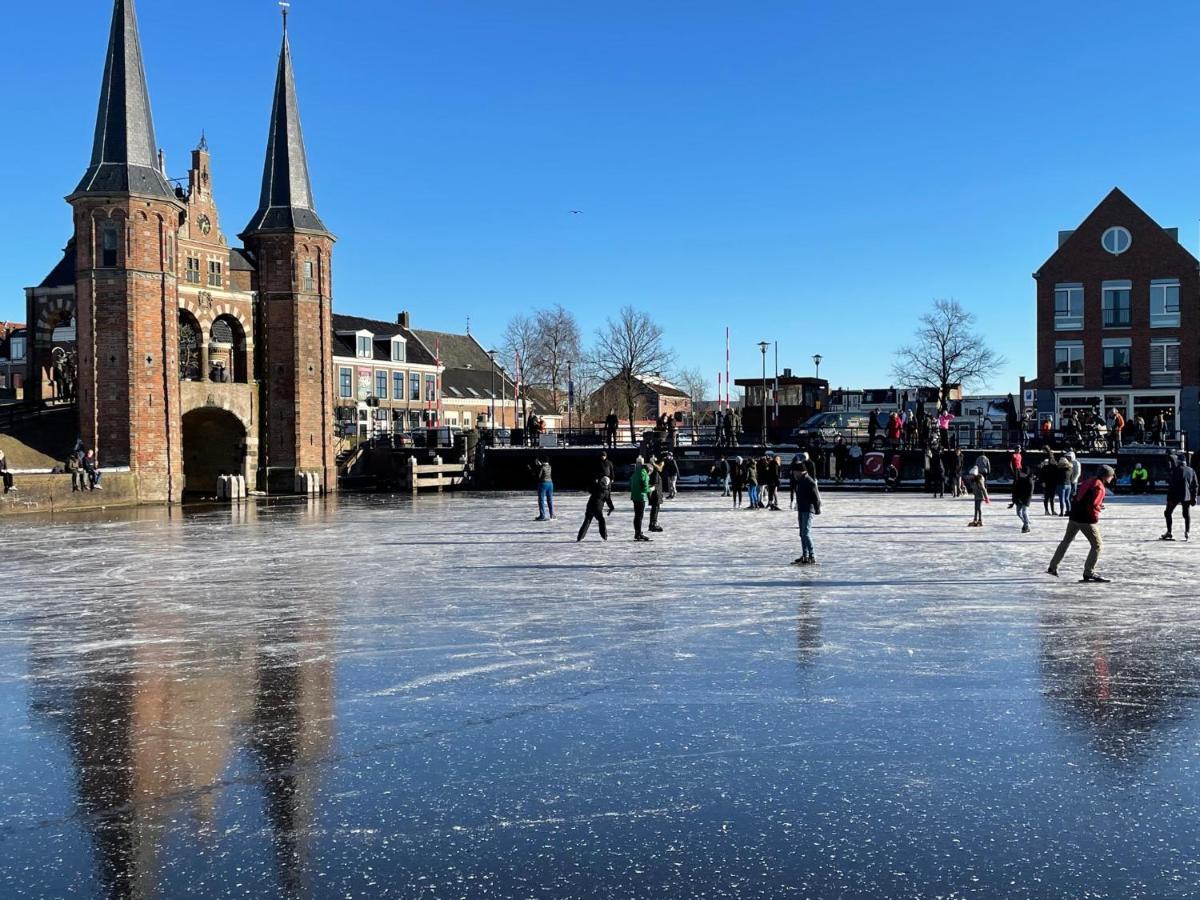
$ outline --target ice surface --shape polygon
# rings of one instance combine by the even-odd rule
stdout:
[[[1104,514],[1106,586],[1077,584],[1085,546],[1071,550],[1058,581],[1042,574],[1064,525],[1037,512],[1029,536],[999,496],[981,530],[967,529],[971,503],[909,495],[830,495],[814,529],[819,568],[789,566],[800,551],[790,513],[734,511],[713,494],[688,492],[667,506],[654,544],[632,543],[628,500],[619,499],[610,542],[574,542],[585,498],[560,494],[557,521],[536,524],[533,496],[352,497],[231,509],[150,510],[0,524],[4,599],[0,611],[0,897],[787,897],[1191,897],[1200,892],[1200,782],[1197,771],[1200,648],[1195,545],[1161,543],[1161,501],[1115,498]]]

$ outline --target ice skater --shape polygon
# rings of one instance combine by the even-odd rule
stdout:
[[[615,481],[615,470],[612,461],[609,459],[606,451],[602,451],[600,456],[599,473],[599,477],[608,479],[609,486]],[[614,507],[610,490],[606,495],[606,500],[607,512],[611,515],[614,511]]]
[[[555,518],[553,499],[554,495],[551,466],[548,459],[543,456],[539,456],[534,465],[537,479],[538,501],[539,515],[535,521],[542,521]]]
[[[982,514],[982,508],[985,503],[989,503],[990,499],[988,494],[986,477],[981,469],[974,465],[968,473],[971,479],[970,485],[974,504],[974,516],[968,527],[983,527]]]
[[[668,451],[662,463],[662,472],[664,485],[665,489],[664,494],[665,499],[675,499],[677,492],[677,482],[680,472],[678,464],[672,453]]]
[[[650,477],[643,457],[639,456],[635,460],[634,467],[630,482],[630,494],[634,509],[633,525],[635,534],[634,541],[647,542],[651,539],[643,533],[643,525],[645,510],[650,491]]]
[[[1102,551],[1103,544],[1099,521],[1106,494],[1106,488],[1114,481],[1115,473],[1112,467],[1105,465],[1100,467],[1098,475],[1082,482],[1072,504],[1066,531],[1047,569],[1047,574],[1057,577],[1059,565],[1076,536],[1082,532],[1088,541],[1091,549],[1085,563],[1082,581],[1089,582],[1106,583],[1110,580],[1096,573],[1096,566]]]
[[[1012,493],[1012,499],[1017,515],[1022,522],[1022,533],[1027,533],[1031,531],[1029,520],[1029,507],[1031,503],[1033,494],[1033,476],[1026,468],[1022,467],[1016,471],[1013,482]]]
[[[790,476],[794,488],[799,532],[802,550],[802,555],[793,562],[798,565],[810,565],[816,563],[811,534],[812,518],[821,513],[821,498],[818,484],[810,471],[811,465],[806,453],[798,453],[792,460]]]
[[[1062,474],[1055,462],[1051,450],[1038,468],[1038,478],[1041,483],[1043,498],[1044,515],[1051,516],[1056,515],[1055,508],[1055,502],[1059,495],[1059,484]]]
[[[662,532],[663,528],[659,524],[659,517],[664,498],[664,487],[663,464],[661,460],[651,459],[647,466],[650,486],[648,501],[650,509],[650,519],[649,532]]]
[[[749,509],[754,510],[759,507],[759,488],[758,469],[756,460],[751,457],[746,460],[743,470],[746,483],[749,502]]]
[[[744,497],[745,476],[744,463],[742,456],[738,456],[734,458],[730,467],[730,479],[732,503],[733,508],[742,508]]]
[[[1168,476],[1165,516],[1167,530],[1160,539],[1164,541],[1173,541],[1173,513],[1177,507],[1181,508],[1184,525],[1184,542],[1188,541],[1190,534],[1190,511],[1199,492],[1196,473],[1187,463],[1185,454],[1180,453]]]
[[[730,469],[729,462],[723,454],[713,466],[712,471],[713,477],[722,485],[722,497],[726,497],[730,496]]]
[[[610,487],[611,483],[609,477],[601,475],[594,483],[591,488],[584,519],[577,536],[577,542],[581,542],[587,534],[592,521],[596,521],[600,537],[605,542],[608,538],[605,511],[606,504],[611,505]]]

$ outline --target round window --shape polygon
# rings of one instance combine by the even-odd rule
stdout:
[[[1102,237],[1102,245],[1107,252],[1116,255],[1121,254],[1128,250],[1131,244],[1131,235],[1126,228],[1119,226],[1107,228]]]

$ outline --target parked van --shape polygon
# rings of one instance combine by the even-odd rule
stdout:
[[[868,439],[870,410],[818,413],[792,431],[792,441],[801,446],[819,446],[833,444],[840,435],[848,443],[866,443]],[[875,446],[883,446],[887,420],[886,414],[881,412],[878,418]]]

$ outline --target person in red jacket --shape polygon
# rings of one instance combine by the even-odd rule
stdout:
[[[1090,544],[1091,549],[1085,563],[1082,580],[1087,582],[1106,583],[1109,579],[1102,577],[1095,570],[1103,545],[1099,523],[1100,514],[1106,494],[1106,486],[1111,484],[1115,477],[1115,471],[1111,466],[1101,466],[1098,476],[1086,480],[1081,483],[1073,499],[1066,532],[1049,565],[1047,573],[1057,577],[1059,565],[1076,536],[1082,533]]]

